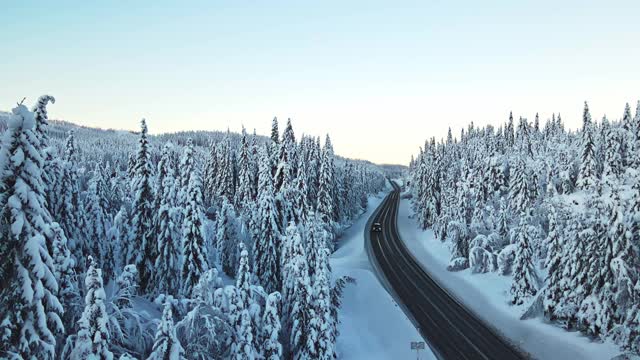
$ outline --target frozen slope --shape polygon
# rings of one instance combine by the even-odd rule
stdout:
[[[364,245],[364,228],[368,219],[383,199],[384,193],[378,196],[370,197],[368,209],[342,236],[337,251],[332,255],[331,262],[335,278],[346,275],[355,278],[357,283],[349,285],[345,290],[342,307],[339,314],[341,322],[339,328],[340,334],[337,344],[339,359],[416,359],[416,353],[410,349],[410,341],[422,341],[421,337],[411,322],[379,282],[370,265]],[[428,348],[420,353],[420,359],[436,359]]]
[[[398,229],[402,239],[427,271],[441,284],[485,321],[490,324],[506,337],[537,359],[609,359],[621,353],[615,344],[594,342],[577,332],[569,332],[559,327],[546,323],[541,319],[519,320],[520,315],[524,312],[523,308],[508,305],[506,294],[510,287],[511,276],[501,276],[496,273],[472,274],[469,269],[458,272],[450,272],[446,270],[450,255],[446,245],[434,237],[432,231],[423,231],[419,229],[414,219],[409,217],[414,215],[407,200],[401,200],[398,218]]]

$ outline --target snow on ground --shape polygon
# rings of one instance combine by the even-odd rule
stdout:
[[[545,322],[540,318],[525,320],[518,320],[525,308],[512,306],[506,301],[512,277],[500,275],[496,273],[474,274],[468,269],[458,272],[450,272],[446,270],[450,255],[447,245],[435,238],[431,230],[423,231],[417,225],[414,218],[410,218],[413,214],[408,200],[402,200],[398,216],[398,228],[401,238],[427,271],[450,291],[449,292],[465,304],[484,320],[498,330],[507,338],[537,359],[609,359],[621,353],[618,347],[611,342],[601,343],[595,342],[577,332],[569,332],[561,328]]]
[[[347,275],[356,279],[356,284],[349,284],[345,290],[342,307],[339,314],[341,322],[339,327],[340,335],[336,343],[340,359],[412,359],[416,357],[416,353],[410,349],[410,342],[423,340],[410,321],[377,279],[369,262],[364,244],[364,229],[368,219],[383,199],[385,193],[369,197],[368,209],[341,237],[339,247],[330,259],[334,277]],[[435,359],[432,353],[428,349],[420,352],[420,360]]]

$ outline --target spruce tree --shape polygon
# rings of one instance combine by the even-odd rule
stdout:
[[[538,276],[533,262],[532,239],[532,228],[529,224],[530,218],[528,214],[522,214],[518,231],[516,256],[514,264],[514,276],[510,291],[511,301],[514,304],[519,305],[526,301],[531,297],[536,295],[539,285]]]
[[[172,311],[172,306],[170,302],[166,302],[164,306],[163,314],[156,333],[152,351],[147,360],[181,360],[186,359],[183,349],[177,337],[174,325]]]
[[[255,196],[253,193],[253,180],[254,182],[251,166],[250,150],[246,132],[243,126],[240,149],[239,162],[238,187],[235,196],[234,202],[235,206],[244,217],[247,217],[246,213],[249,213],[251,205]]]
[[[39,148],[41,152],[41,156],[44,162],[42,176],[43,185],[45,192],[45,196],[47,203],[47,207],[50,213],[53,213],[53,205],[55,190],[56,175],[59,170],[57,167],[59,165],[57,161],[54,161],[52,153],[53,149],[49,149],[48,122],[47,103],[55,103],[55,97],[48,95],[41,95],[31,110],[34,114],[35,124],[35,134],[39,141]]]
[[[292,186],[292,198],[290,198],[291,204],[289,205],[292,210],[290,211],[292,219],[298,224],[305,224],[307,221],[307,215],[311,209],[308,202],[308,189],[307,182],[308,176],[307,172],[306,161],[302,160],[298,166],[298,172]]]
[[[587,216],[583,216],[574,222],[569,230],[568,237],[573,240],[564,255],[562,261],[565,265],[562,275],[562,282],[564,285],[564,291],[561,298],[560,305],[556,311],[556,317],[564,322],[565,327],[570,328],[574,328],[576,324],[578,310],[587,293],[587,288],[583,285],[587,284],[589,268],[589,258],[587,250],[592,243],[596,241],[596,234],[589,226],[585,218]]]
[[[251,317],[248,309],[242,309],[239,314],[240,318],[240,324],[236,329],[236,333],[231,348],[231,359],[236,360],[253,360],[257,358],[258,354],[257,350],[254,346],[254,330],[252,324]]]
[[[581,163],[577,183],[578,187],[583,190],[592,189],[595,185],[597,173],[597,159],[595,151],[595,145],[593,137],[593,127],[587,103],[585,101],[585,105],[583,115],[582,140],[582,148]]]
[[[156,196],[161,200],[157,216],[156,224],[158,240],[158,256],[155,260],[155,272],[154,276],[155,292],[159,294],[167,294],[176,295],[179,289],[180,283],[180,255],[182,251],[182,228],[176,224],[176,219],[182,218],[181,214],[179,215],[180,208],[174,207],[175,200],[173,197],[175,193],[174,187],[176,182],[168,171],[162,186]]]
[[[559,264],[553,262],[559,261],[559,256],[561,256],[562,250],[564,245],[564,241],[561,230],[558,224],[558,216],[554,206],[552,206],[548,215],[548,233],[544,243],[545,248],[543,254],[543,267],[548,268],[551,266],[558,266]]]
[[[0,156],[0,183],[2,191],[0,214],[0,228],[2,241],[0,245],[0,280],[3,285],[0,289],[0,353],[24,359],[54,359],[55,337],[64,331],[60,317],[63,310],[58,298],[58,284],[54,275],[55,265],[50,252],[54,242],[54,238],[50,228],[52,222],[46,207],[42,177],[43,160],[39,140],[34,132],[35,124],[34,114],[21,104],[12,110],[2,145]]]
[[[633,153],[635,146],[635,128],[632,117],[629,103],[626,103],[623,114],[622,123],[622,128],[623,132],[621,145],[621,149],[623,160],[625,166],[629,166],[633,165],[634,157],[635,157]]]
[[[109,349],[110,341],[110,335],[107,327],[109,320],[105,305],[105,301],[106,297],[103,286],[102,274],[94,259],[90,255],[89,260],[90,265],[87,273],[85,283],[86,292],[85,301],[85,309],[79,321],[79,329],[76,340],[75,346],[71,354],[71,358],[76,359],[86,359],[109,360],[113,359],[113,355]]]
[[[153,195],[151,181],[151,170],[149,149],[149,145],[147,137],[147,127],[145,119],[141,120],[141,131],[138,143],[138,149],[136,158],[135,177],[133,181],[134,199],[131,215],[131,230],[132,242],[129,243],[127,249],[127,264],[135,264],[139,273],[141,292],[146,293],[148,289],[152,289],[152,279],[154,262],[157,256],[157,246],[154,231],[153,200]]]
[[[107,204],[105,193],[105,183],[100,170],[96,165],[93,176],[89,183],[88,195],[86,199],[87,203],[85,212],[86,214],[88,237],[92,241],[87,246],[89,251],[96,261],[102,270],[107,281],[113,277],[115,265],[112,246],[107,239],[107,232],[111,225],[111,222],[105,208]]]
[[[52,223],[51,228],[54,237],[52,249],[52,257],[54,268],[54,274],[58,284],[58,291],[57,296],[62,305],[64,312],[62,316],[62,322],[67,334],[75,333],[76,324],[81,312],[81,301],[74,261],[67,246],[67,240],[63,230],[57,223]],[[65,334],[59,333],[57,340],[57,346],[59,350],[64,343]]]
[[[218,259],[224,272],[231,277],[235,277],[235,272],[237,268],[237,250],[239,241],[238,226],[234,209],[230,202],[224,197],[220,212],[217,218],[218,220],[218,224],[216,242],[218,255]]]
[[[129,213],[126,206],[122,205],[120,209],[113,218],[113,225],[109,231],[108,238],[112,245],[114,257],[114,261],[117,269],[123,268],[127,263],[127,252],[129,244],[130,244],[132,235],[129,220],[130,220]]]
[[[203,183],[204,187],[203,191],[205,203],[209,206],[213,204],[217,193],[217,180],[219,168],[217,148],[217,144],[212,142],[210,145],[210,149],[209,156],[206,163]]]
[[[289,348],[291,355],[294,359],[303,359],[316,358],[317,354],[316,350],[308,340],[311,333],[310,322],[316,315],[312,305],[311,293],[312,291],[310,284],[307,268],[306,259],[302,256],[297,256],[289,262],[288,266],[292,268],[289,272],[291,278],[286,280],[294,283],[290,306],[288,329],[290,334],[289,341]]]
[[[234,176],[234,166],[233,155],[234,151],[231,145],[230,138],[231,136],[229,131],[227,131],[221,144],[221,146],[218,152],[218,172],[216,181],[217,185],[217,191],[216,196],[227,199],[227,201],[233,203],[235,191]]]
[[[513,146],[515,142],[514,125],[513,116],[512,112],[510,112],[509,119],[506,128],[506,134],[505,132],[507,146],[511,147],[512,146]]]
[[[633,154],[632,158],[633,166],[637,168],[640,164],[640,155],[638,154],[640,151],[640,99],[637,103],[636,108],[635,115],[633,119]]]
[[[264,287],[267,292],[273,292],[279,290],[281,285],[280,268],[280,253],[281,243],[274,194],[273,183],[270,166],[268,160],[268,155],[264,149],[261,155],[258,195],[259,194],[257,218],[255,222],[254,236],[255,242],[253,251],[255,272],[260,280],[260,284]]]
[[[282,142],[279,144],[277,162],[277,167],[274,179],[274,186],[276,193],[280,192],[284,187],[292,185],[295,178],[297,163],[296,165],[297,155],[296,142],[290,119],[288,119],[287,124],[282,136]]]
[[[116,280],[117,290],[116,306],[121,310],[133,307],[132,299],[139,294],[139,275],[136,267],[133,263],[125,266],[123,270]]]
[[[326,249],[321,249],[318,254],[318,261],[315,271],[315,277],[313,285],[313,295],[312,299],[314,312],[315,317],[310,320],[310,330],[308,333],[308,348],[314,348],[316,359],[322,359],[326,360],[333,359],[335,354],[335,346],[332,334],[333,326],[333,320],[331,312],[331,293],[329,261],[329,251]]]
[[[172,207],[176,205],[176,199],[174,199],[171,192],[167,193],[165,189],[166,186],[170,186],[172,190],[175,189],[175,180],[176,170],[173,161],[173,146],[170,142],[163,146],[161,156],[157,166],[154,188],[155,195],[153,210],[157,213],[161,207],[161,203],[165,197],[169,196],[169,200],[168,204]],[[159,220],[157,216],[156,218],[155,225],[157,233],[159,230]],[[171,181],[166,181],[168,179]]]
[[[246,250],[243,241],[238,244],[240,254],[238,264],[238,269],[236,275],[236,286],[240,303],[243,309],[249,309],[253,302],[251,290],[251,282],[252,274],[250,270],[249,257],[248,251]]]
[[[513,211],[517,213],[524,211],[527,209],[531,202],[529,195],[529,182],[528,175],[526,171],[526,164],[523,159],[519,159],[516,164],[512,169],[513,171],[510,179],[509,196],[510,206]]]
[[[271,138],[273,144],[279,144],[279,135],[278,122],[277,117],[274,117],[272,121]]]
[[[262,320],[262,340],[261,355],[266,360],[280,360],[282,357],[282,346],[279,340],[281,326],[279,313],[281,296],[279,292],[273,292],[268,295]]]
[[[618,129],[609,129],[606,134],[605,138],[604,157],[603,172],[602,176],[605,181],[610,183],[620,176],[624,169],[623,166],[622,149],[621,147],[622,143]]]
[[[58,221],[69,241],[68,245],[75,260],[77,272],[83,272],[86,268],[85,264],[86,258],[90,253],[85,240],[85,236],[81,228],[82,220],[82,216],[79,192],[79,184],[77,170],[77,157],[74,136],[72,131],[70,131],[65,146],[65,152],[59,175],[55,187],[55,192],[58,194],[56,203],[50,206],[54,209],[53,217]]]
[[[319,178],[319,188],[317,196],[317,202],[316,211],[327,228],[330,228],[333,219],[334,209],[333,186],[333,163],[330,152],[326,148],[322,153]]]
[[[182,262],[182,287],[183,295],[190,296],[194,287],[198,282],[202,274],[206,272],[208,267],[203,229],[203,212],[202,187],[200,175],[197,171],[192,171],[187,191],[187,199],[186,207],[184,211],[184,220],[182,228]]]
[[[180,186],[178,194],[178,204],[181,206],[186,207],[189,200],[188,188],[191,180],[191,174],[193,173],[195,165],[193,140],[189,137],[186,144],[184,148],[184,152],[180,161],[179,167],[180,181]]]
[[[327,248],[327,234],[322,225],[322,223],[315,213],[311,212],[308,216],[309,220],[305,235],[306,243],[306,255],[309,268],[310,277],[313,278],[319,261],[320,253]]]

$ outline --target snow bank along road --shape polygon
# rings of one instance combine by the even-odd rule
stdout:
[[[369,248],[372,265],[381,272],[381,279],[403,304],[422,336],[427,340],[435,355],[441,359],[524,359],[528,357],[501,338],[489,327],[471,313],[432,279],[419,264],[400,239],[397,229],[397,217],[400,194],[399,187],[393,182],[394,190],[387,196],[373,216],[369,223],[378,222],[382,224],[382,232],[373,232],[370,226],[365,229],[365,239],[370,240]]]

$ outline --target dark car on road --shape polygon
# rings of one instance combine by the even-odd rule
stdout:
[[[373,223],[372,227],[372,231],[375,232],[382,232],[382,225],[380,223],[376,222],[377,223]]]

